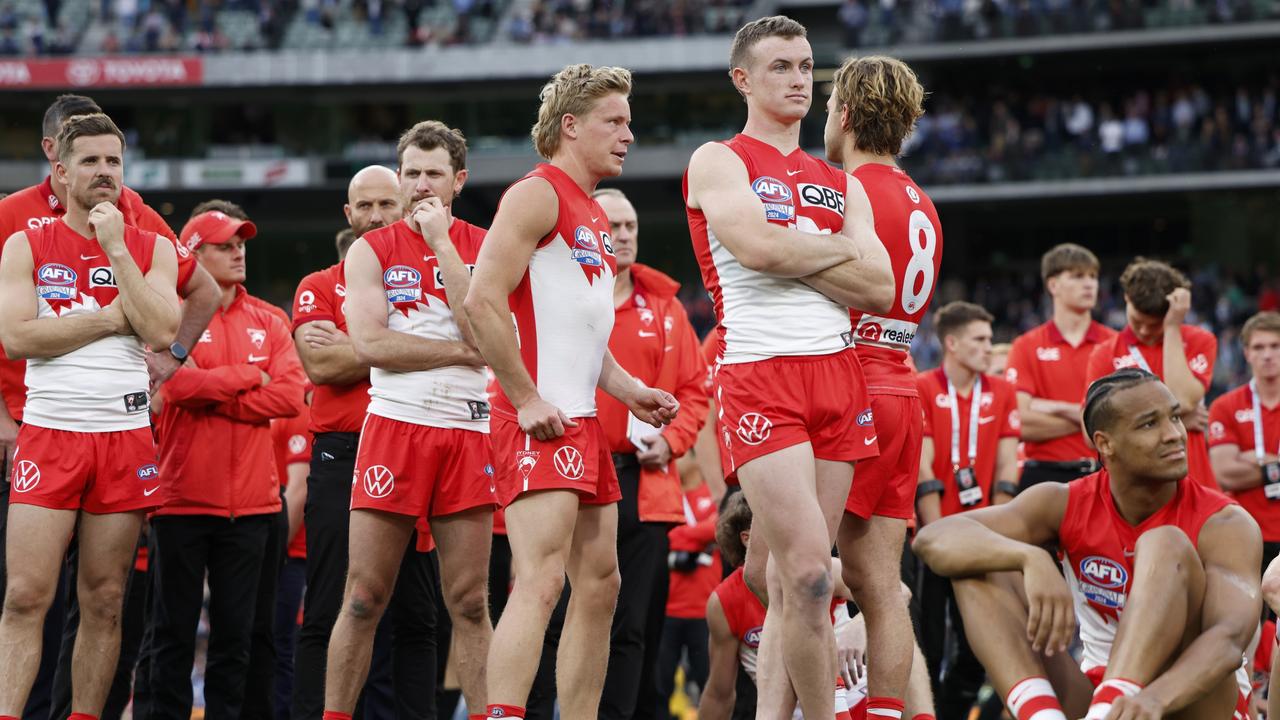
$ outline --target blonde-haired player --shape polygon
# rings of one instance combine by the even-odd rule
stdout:
[[[542,105],[532,132],[535,149],[547,160],[507,190],[480,255],[465,305],[477,345],[501,384],[492,409],[491,430],[498,496],[504,506],[516,581],[491,643],[488,668],[488,710],[490,717],[523,717],[550,614],[562,591],[566,573],[573,588],[556,663],[562,716],[568,720],[596,720],[608,656],[609,631],[619,587],[616,547],[618,486],[607,442],[596,416],[596,387],[617,398],[642,420],[659,427],[673,419],[678,405],[670,394],[644,386],[622,369],[606,350],[614,319],[613,292],[616,270],[606,215],[590,194],[601,179],[619,175],[633,136],[630,130],[630,72],[620,68],[571,65],[555,75],[541,92]]]

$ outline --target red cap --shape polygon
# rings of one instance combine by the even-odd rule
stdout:
[[[191,219],[183,228],[180,235],[180,240],[189,250],[194,251],[204,244],[223,244],[238,236],[247,240],[257,235],[256,227],[252,222],[233,218],[217,210],[203,213]]]

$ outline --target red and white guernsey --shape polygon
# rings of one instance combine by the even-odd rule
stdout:
[[[779,356],[825,355],[839,352],[851,343],[849,311],[797,279],[773,277],[745,268],[717,238],[708,225],[703,210],[686,207],[690,232],[706,288],[712,296],[719,324],[723,329],[719,358],[722,364],[753,362]],[[753,191],[761,199],[761,210],[769,222],[814,234],[828,234],[842,230],[848,175],[798,148],[786,156],[769,144],[740,133],[723,144],[735,152],[746,167]],[[688,199],[688,172],[683,181],[684,197]]]
[[[897,167],[876,163],[867,163],[856,168],[852,174],[862,185],[870,201],[876,233],[889,254],[895,281],[894,307],[883,316],[852,310],[851,315],[859,355],[870,393],[914,396],[916,392],[914,373],[907,363],[909,348],[933,296],[942,258],[943,240],[940,221],[932,201],[907,174]]]
[[[402,221],[372,231],[362,236],[377,257],[382,268],[389,329],[430,340],[461,341],[462,337],[449,304],[436,257],[421,234]],[[423,371],[401,372],[371,368],[369,413],[394,420],[428,426],[487,432],[489,413],[485,369],[472,367],[448,366]],[[485,234],[484,230],[455,218],[449,229],[449,236],[463,262],[472,268]]]
[[[616,263],[609,233],[609,220],[598,203],[587,195],[564,171],[544,162],[521,179],[539,177],[551,183],[557,197],[558,215],[554,228],[538,242],[524,277],[509,298],[522,359],[542,399],[559,408],[568,418],[596,416],[596,387],[614,321],[613,289],[616,277]],[[516,410],[500,387],[494,398],[494,411],[515,418]]]
[[[1134,575],[1133,560],[1137,539],[1148,529],[1170,525],[1178,527],[1197,546],[1201,528],[1210,517],[1234,502],[1223,494],[1196,482],[1180,479],[1174,499],[1137,526],[1128,523],[1116,509],[1110,489],[1109,473],[1105,469],[1069,483],[1069,499],[1059,530],[1060,559],[1073,597],[1083,646],[1081,669],[1086,672],[1106,667]],[[1236,676],[1245,695],[1250,692],[1250,678],[1241,665]]]
[[[26,374],[27,394],[23,417],[26,424],[50,429],[81,432],[115,432],[150,427],[148,379],[143,343],[137,336],[111,336],[99,339],[71,352],[51,358],[32,358],[27,361]],[[25,231],[32,253],[38,318],[65,318],[97,312],[118,298],[119,292],[109,260],[96,239],[84,237],[60,220]],[[123,241],[143,275],[150,271],[157,234],[125,225]]]

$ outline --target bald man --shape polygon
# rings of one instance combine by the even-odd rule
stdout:
[[[289,697],[288,686],[292,680],[292,696],[288,715],[298,720],[320,720],[324,704],[326,661],[330,636],[341,607],[348,560],[351,481],[359,439],[369,400],[369,366],[358,358],[347,332],[345,272],[346,253],[355,239],[401,220],[408,198],[402,193],[397,173],[376,164],[360,170],[351,179],[344,211],[352,232],[339,234],[337,245],[339,263],[306,276],[296,290],[293,315],[293,339],[307,374],[315,386],[309,430],[314,434],[310,474],[298,506],[305,506],[306,582],[302,627],[298,635],[292,673],[282,671],[277,678],[277,698]],[[392,718],[400,710],[414,717],[425,717],[433,706],[435,670],[435,571],[429,554],[411,551],[404,553],[393,603],[394,647],[377,649],[366,689],[365,718]]]

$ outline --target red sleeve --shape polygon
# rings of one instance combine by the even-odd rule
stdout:
[[[309,322],[322,321],[336,321],[336,316],[331,294],[322,281],[321,272],[315,272],[306,276],[298,286],[294,299],[292,325],[291,330],[295,331],[302,325]]]
[[[1198,328],[1193,328],[1188,334],[1184,345],[1189,369],[1203,385],[1207,391],[1212,381],[1213,372],[1216,361],[1217,339],[1213,334]]]
[[[702,550],[715,541],[716,524],[718,515],[713,513],[711,516],[694,525],[678,525],[669,532],[670,550],[677,551],[697,552]]]
[[[664,354],[663,365],[658,374],[658,386],[673,392],[680,405],[676,418],[662,433],[671,448],[673,457],[680,457],[692,447],[706,419],[709,405],[709,397],[705,386],[706,376],[706,367],[694,332],[682,305],[674,299],[667,305],[665,318],[672,318],[672,326],[665,339],[669,347]]]
[[[140,202],[136,217],[137,227],[160,235],[173,242],[177,236],[164,219],[153,209],[144,203]]]
[[[1114,369],[1113,357],[1114,351],[1114,342],[1109,340],[1096,346],[1090,354],[1087,370],[1085,387],[1081,393],[1082,397],[1087,393],[1088,386],[1098,379],[1110,374]]]
[[[296,418],[290,419],[287,427],[288,431],[285,448],[285,464],[304,463],[310,463],[312,442],[312,435],[307,429],[307,413],[299,413]]]
[[[1005,379],[1018,391],[1025,392],[1035,396],[1037,392],[1034,382],[1033,365],[1028,348],[1031,344],[1024,335],[1017,338],[1013,342],[1008,361]]]
[[[1209,412],[1209,427],[1207,435],[1207,443],[1210,448],[1222,445],[1235,445],[1239,448],[1244,448],[1245,444],[1240,441],[1239,424],[1234,421],[1235,405],[1232,401],[1236,394],[1230,393],[1220,397],[1212,403]]]
[[[217,406],[214,411],[231,418],[247,422],[265,422],[278,417],[294,417],[304,409],[305,376],[287,327],[275,315],[269,315],[269,327],[270,357],[264,369],[271,378],[269,384],[241,394]]]
[[[1003,384],[998,387],[1001,395],[1001,410],[1002,416],[1000,420],[1001,425],[999,434],[1000,438],[1010,437],[1019,438],[1020,434],[1021,422],[1016,400],[1016,392],[1012,385]]]
[[[164,401],[185,407],[200,407],[228,401],[240,393],[251,390],[260,384],[261,376],[257,368],[247,364],[238,364],[205,369],[182,366],[162,386]]]

